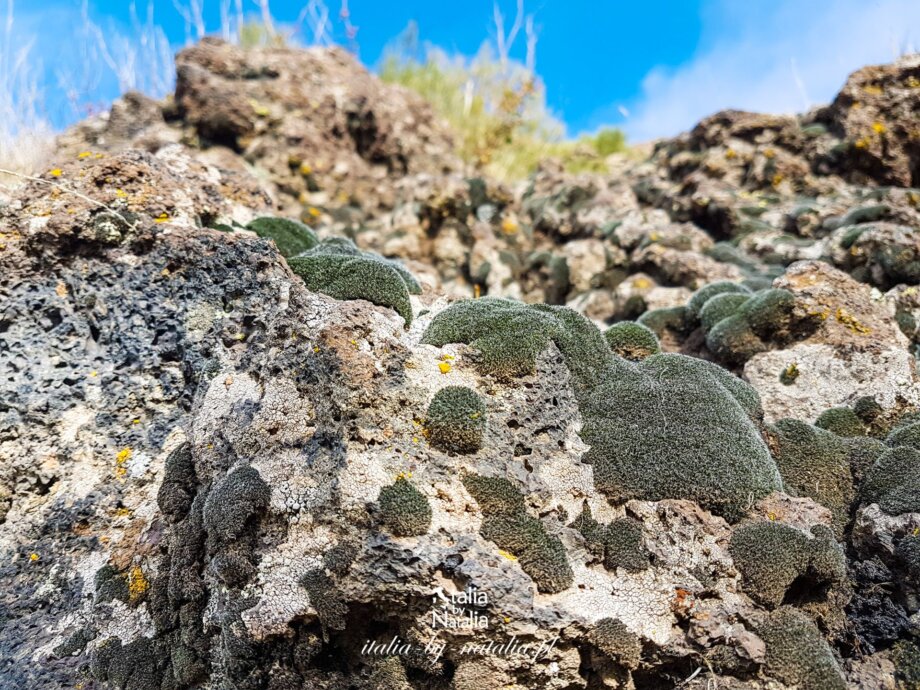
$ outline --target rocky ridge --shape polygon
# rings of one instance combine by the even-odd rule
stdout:
[[[920,343],[920,59],[855,72],[832,104],[796,118],[722,112],[638,159],[612,159],[610,175],[569,175],[549,162],[517,188],[471,174],[451,153],[450,134],[414,94],[380,83],[340,50],[241,49],[210,39],[179,54],[176,95],[161,105],[134,93],[62,136],[53,170],[20,188],[0,206],[0,544],[4,590],[0,595],[0,657],[9,687],[159,688],[705,688],[911,688],[920,683],[920,485],[918,347]],[[484,628],[444,625],[440,601],[473,591],[453,617],[486,622]],[[476,649],[487,639],[531,645],[534,656]]]

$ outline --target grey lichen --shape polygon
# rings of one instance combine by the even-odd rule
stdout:
[[[432,512],[428,499],[404,477],[400,475],[393,484],[383,487],[380,492],[378,499],[382,521],[394,535],[402,537],[411,536],[417,536],[426,533],[431,523]]]
[[[466,387],[458,386],[449,386],[437,391],[428,408],[425,424],[429,442],[435,447],[446,452],[467,453],[474,453],[481,448],[486,424],[486,405],[476,392]]]

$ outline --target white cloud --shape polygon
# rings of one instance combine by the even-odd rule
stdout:
[[[916,0],[773,0],[770,4],[727,0],[709,0],[704,4],[701,48],[691,61],[676,69],[653,69],[643,81],[641,96],[628,106],[633,115],[622,125],[632,141],[675,135],[692,127],[701,118],[725,108],[777,113],[798,112],[832,99],[850,72],[867,64],[888,62],[900,54],[920,48],[920,3]]]

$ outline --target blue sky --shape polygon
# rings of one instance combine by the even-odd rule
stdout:
[[[801,111],[832,98],[850,71],[866,63],[889,61],[898,54],[920,47],[920,0],[643,0],[527,0],[525,6],[538,27],[537,70],[545,81],[549,106],[566,124],[571,134],[594,130],[605,124],[622,126],[633,141],[676,134],[717,109],[732,107],[774,112]],[[413,20],[417,23],[421,39],[458,53],[473,54],[492,31],[492,0],[350,0],[351,20],[358,27],[357,42],[360,58],[370,67],[377,65],[385,46]],[[44,87],[51,103],[63,102],[57,68],[77,58],[61,38],[79,24],[80,0],[15,0],[18,40],[35,37],[34,52],[44,59]],[[129,0],[88,0],[91,18],[104,29],[126,28],[130,23]],[[171,0],[152,0],[156,19],[176,49],[186,41],[184,23]],[[271,0],[272,11],[281,22],[294,20],[305,0]],[[103,73],[93,76],[97,92],[111,97],[117,89],[114,78]],[[218,27],[220,0],[204,0],[208,27]],[[510,25],[515,0],[499,0]],[[339,0],[328,0],[329,7],[337,14]],[[245,8],[255,11],[253,0],[243,0]],[[143,14],[148,0],[136,0]],[[522,39],[516,52],[523,53]]]

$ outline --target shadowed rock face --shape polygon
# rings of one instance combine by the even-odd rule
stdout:
[[[402,89],[381,85],[342,51],[241,50],[210,39],[180,54],[176,101],[164,106],[134,95],[63,137],[56,172],[20,187],[0,208],[0,658],[10,687],[440,689],[673,687],[704,667],[687,688],[889,687],[909,682],[917,657],[917,464],[916,285],[911,285],[918,214],[912,191],[873,185],[913,183],[917,152],[902,131],[917,102],[912,61],[856,73],[833,105],[800,118],[721,112],[639,161],[613,161],[611,176],[570,176],[547,164],[520,190],[461,176],[444,134],[425,105]],[[377,284],[333,291],[344,270],[340,263],[308,260],[317,238],[279,253],[270,228],[251,233],[245,224],[296,207],[323,244],[385,271],[400,299],[381,298]],[[614,354],[599,324],[638,318],[645,336],[651,350],[630,362]],[[858,135],[861,119],[846,102],[862,89],[869,119],[886,118],[885,144],[834,149]],[[544,647],[541,657],[463,651],[464,643],[513,640]],[[491,296],[554,304],[532,307],[493,298],[450,305],[474,286]],[[444,614],[442,597],[472,591],[460,612]],[[440,656],[424,648],[435,635],[445,645]],[[444,625],[473,620],[480,628]]]

